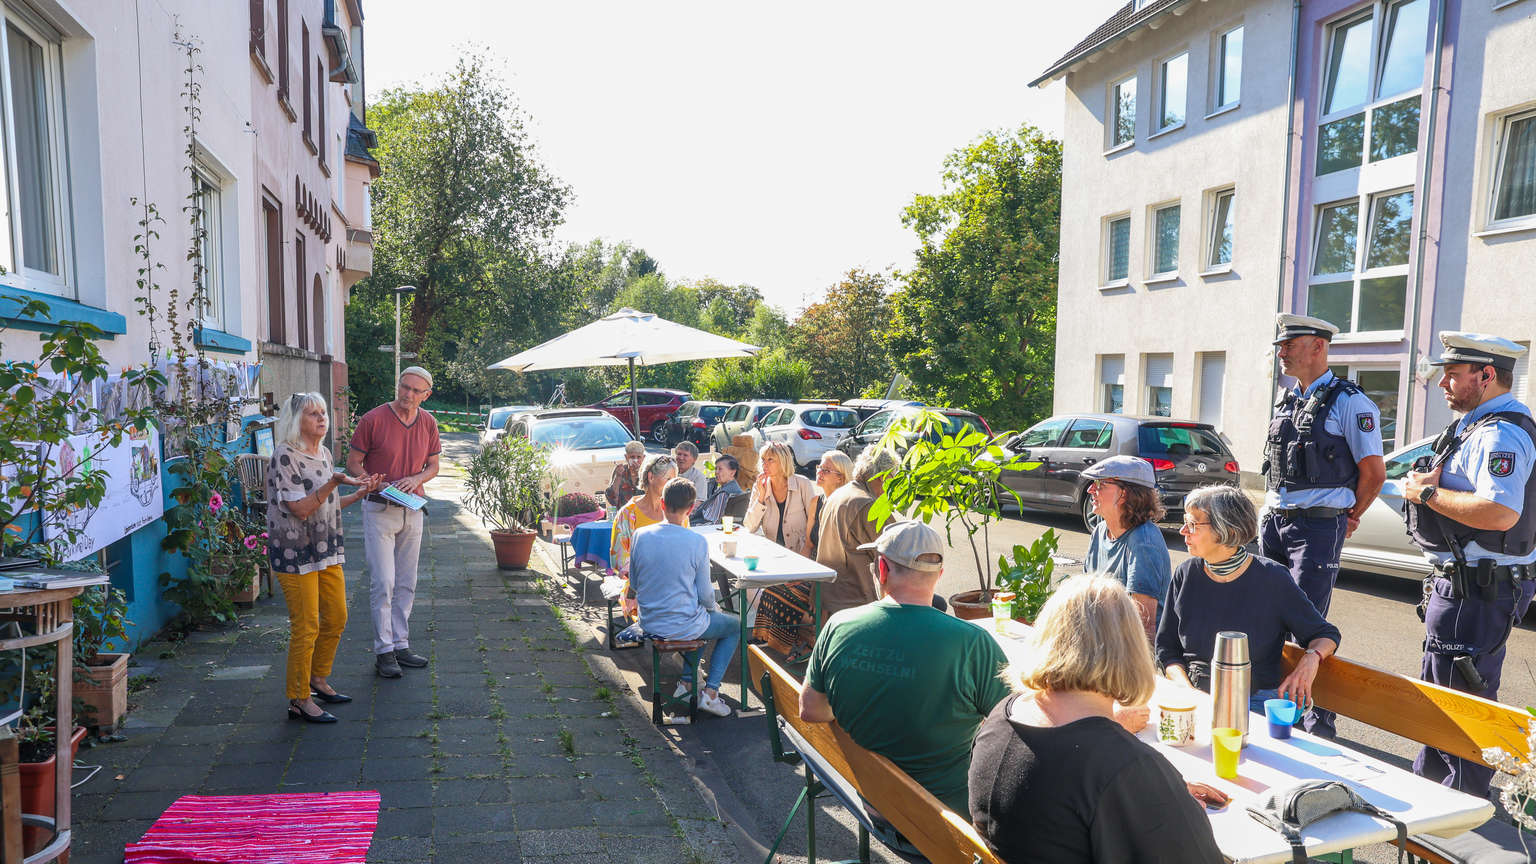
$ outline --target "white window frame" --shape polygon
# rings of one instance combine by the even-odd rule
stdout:
[[[1101,249],[1099,275],[1101,288],[1120,288],[1129,286],[1131,255],[1130,245],[1132,236],[1130,223],[1131,213],[1127,211],[1104,217],[1101,223]],[[1111,279],[1110,270],[1112,263],[1112,227],[1121,220],[1127,221],[1126,238],[1127,247],[1126,264],[1126,274]]]
[[[1211,89],[1209,97],[1211,109],[1207,116],[1213,116],[1239,107],[1241,103],[1242,71],[1244,56],[1246,52],[1246,32],[1243,24],[1237,24],[1213,34],[1210,70]],[[1235,97],[1229,100],[1223,99],[1226,88],[1225,50],[1228,38],[1233,34],[1243,32],[1244,44],[1238,55],[1237,85]]]
[[[1366,192],[1352,197],[1314,205],[1311,223],[1311,250],[1307,271],[1308,306],[1312,287],[1317,284],[1330,284],[1351,280],[1350,322],[1347,330],[1340,321],[1331,322],[1341,327],[1338,341],[1382,341],[1402,338],[1405,326],[1380,330],[1354,330],[1360,319],[1361,285],[1363,281],[1401,276],[1411,285],[1410,275],[1417,246],[1415,232],[1418,222],[1418,192],[1414,186]],[[1410,213],[1409,249],[1405,263],[1367,269],[1374,211],[1377,201],[1406,192],[1414,192],[1414,203]],[[1357,221],[1355,232],[1354,260],[1350,271],[1314,273],[1321,236],[1320,230],[1323,211],[1351,204],[1356,207]]]
[[[1232,268],[1232,261],[1235,257],[1237,232],[1236,228],[1235,193],[1235,185],[1230,185],[1207,191],[1205,196],[1202,258],[1201,256],[1202,275],[1210,275],[1228,273]],[[1214,261],[1219,225],[1217,219],[1220,203],[1225,198],[1230,198],[1231,202],[1228,206],[1228,220],[1232,225],[1232,240],[1228,260],[1224,262]]]
[[[0,265],[6,269],[0,283],[25,290],[76,299],[69,182],[61,48],[62,36],[44,21],[23,9],[5,5],[0,11],[0,100],[4,134],[3,164],[0,168],[4,183],[0,193],[4,198],[0,221],[0,241]],[[21,224],[11,216],[20,206],[20,172],[12,142],[17,141],[10,76],[9,29],[13,27],[42,48],[49,146],[50,188],[54,253],[59,272],[54,274],[26,267]]]
[[[1343,367],[1345,371],[1344,377],[1351,382],[1358,382],[1359,372],[1392,372],[1398,376],[1399,414],[1393,418],[1394,426],[1394,439],[1388,440],[1383,437],[1384,450],[1389,453],[1398,448],[1406,445],[1409,441],[1404,439],[1401,413],[1402,397],[1404,390],[1403,370],[1400,365],[1392,363],[1369,362],[1329,363],[1329,368],[1338,375],[1337,367]],[[1384,433],[1385,419],[1382,423]],[[1408,381],[1410,387],[1412,382]]]
[[[1137,75],[1134,71],[1111,82],[1106,95],[1106,152],[1113,152],[1134,146],[1137,134],[1137,124],[1139,120],[1139,107],[1140,91]],[[1129,82],[1137,90],[1132,99],[1132,111],[1130,137],[1125,140],[1118,140],[1120,99],[1119,95],[1121,87]]]
[[[1157,100],[1156,130],[1149,138],[1177,130],[1184,127],[1188,121],[1189,109],[1189,80],[1191,67],[1188,48],[1163,58],[1158,64],[1156,80]],[[1179,107],[1180,119],[1173,123],[1166,123],[1168,108],[1167,71],[1169,64],[1182,58],[1184,62],[1185,77],[1182,103]]]
[[[1175,280],[1179,276],[1184,223],[1180,198],[1153,204],[1147,210],[1146,228],[1147,236],[1147,261],[1146,270],[1150,275],[1143,281],[1147,284]],[[1158,219],[1160,214],[1171,209],[1179,209],[1179,231],[1175,243],[1173,267],[1167,270],[1158,270]]]
[[[195,163],[192,172],[198,187],[199,211],[202,220],[200,245],[201,271],[204,282],[204,294],[207,302],[198,319],[203,326],[224,331],[224,283],[224,247],[225,243],[224,228],[224,184],[215,172],[200,163]]]
[[[1492,118],[1492,136],[1489,163],[1492,169],[1487,186],[1487,202],[1484,225],[1487,231],[1519,230],[1536,228],[1536,213],[1500,219],[1496,218],[1497,205],[1506,166],[1508,135],[1511,125],[1524,119],[1536,123],[1536,104],[1528,104],[1519,108],[1496,115]]]
[[[1404,159],[1416,162],[1419,154],[1417,141],[1413,151],[1373,162],[1370,157],[1371,136],[1375,114],[1378,110],[1412,98],[1420,99],[1420,127],[1423,121],[1423,84],[1425,76],[1421,76],[1419,86],[1388,94],[1381,93],[1380,88],[1387,45],[1383,41],[1383,30],[1393,7],[1407,3],[1413,0],[1378,0],[1368,6],[1341,16],[1327,24],[1320,59],[1323,66],[1317,78],[1317,103],[1320,111],[1315,123],[1314,142],[1319,142],[1322,128],[1336,121],[1363,114],[1360,165],[1331,172],[1326,175],[1317,175],[1316,154],[1306,169],[1315,178],[1356,171]],[[1322,113],[1330,83],[1329,68],[1335,34],[1341,29],[1366,20],[1370,22],[1369,48],[1370,66],[1366,72],[1366,101],[1336,108],[1328,113]],[[1429,27],[1433,26],[1434,6],[1429,8]]]

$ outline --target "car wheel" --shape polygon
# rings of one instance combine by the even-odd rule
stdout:
[[[667,446],[667,436],[665,428],[665,424],[658,422],[653,424],[650,431],[651,436],[654,441],[663,446]]]
[[[1093,502],[1085,487],[1080,493],[1079,514],[1087,532],[1092,534],[1101,519],[1093,510]]]

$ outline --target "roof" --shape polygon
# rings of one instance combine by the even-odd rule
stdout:
[[[371,153],[369,148],[378,146],[378,141],[376,133],[370,129],[353,113],[349,112],[349,122],[345,153],[346,157],[358,160],[374,166],[378,164],[376,159]]]
[[[1181,5],[1189,0],[1148,0],[1140,10],[1136,8],[1137,0],[1129,1],[1106,21],[1050,66],[1027,86],[1033,87],[1053,81],[1075,64],[1121,38],[1147,21],[1176,6]]]

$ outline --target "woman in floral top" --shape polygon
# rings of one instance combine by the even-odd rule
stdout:
[[[274,437],[277,441],[266,476],[269,566],[281,584],[290,617],[291,631],[286,680],[289,718],[321,723],[336,722],[335,716],[317,706],[314,697],[333,705],[352,701],[326,683],[346,618],[344,556],[340,510],[382,485],[381,474],[356,479],[334,469],[334,458],[322,443],[330,422],[326,401],[317,393],[297,393],[284,403],[277,420]],[[355,493],[338,497],[337,485],[359,486]]]
[[[623,594],[623,608],[626,615],[633,617],[638,614],[638,607],[627,584],[633,537],[639,529],[665,520],[665,511],[662,501],[662,491],[668,480],[677,475],[676,463],[670,455],[654,454],[647,458],[640,471],[640,494],[634,497],[620,509],[614,520],[611,539],[610,564],[612,570],[627,580]]]

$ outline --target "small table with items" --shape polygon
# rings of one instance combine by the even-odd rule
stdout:
[[[1210,728],[1211,696],[1158,676],[1150,721],[1136,736],[1157,750],[1187,780],[1213,785],[1231,796],[1231,802],[1219,810],[1206,809],[1217,844],[1228,861],[1238,864],[1288,864],[1293,852],[1284,837],[1249,816],[1248,806],[1260,806],[1266,796],[1308,780],[1342,780],[1368,801],[1406,823],[1408,833],[1454,836],[1481,825],[1494,814],[1491,802],[1442,786],[1332,740],[1320,739],[1296,727],[1286,741],[1269,737],[1267,718],[1251,713],[1247,743],[1242,750],[1236,779],[1222,779],[1215,774]],[[1301,829],[1307,853],[1313,857],[1396,840],[1396,829],[1385,821],[1357,812],[1338,812]],[[1195,705],[1195,744],[1176,746],[1158,740],[1158,699],[1171,696]],[[1003,634],[997,631],[993,617],[972,621],[992,633],[1011,663],[1028,659],[1028,626],[1007,620]]]
[[[813,582],[813,628],[819,623],[821,604],[820,583],[835,581],[836,571],[817,562],[793,552],[760,535],[747,531],[738,525],[728,536],[721,525],[705,525],[692,529],[707,539],[712,564],[719,566],[729,574],[738,597],[741,634],[739,645],[741,682],[741,711],[749,710],[750,676],[746,673],[748,640],[746,593],[748,589],[758,589],[794,582]],[[727,556],[722,546],[728,537],[737,543],[735,556]],[[757,557],[756,569],[748,569],[747,557]]]
[[[571,530],[570,539],[572,562],[576,567],[587,562],[604,569],[610,566],[609,553],[613,523],[610,519],[585,522],[577,525]]]

